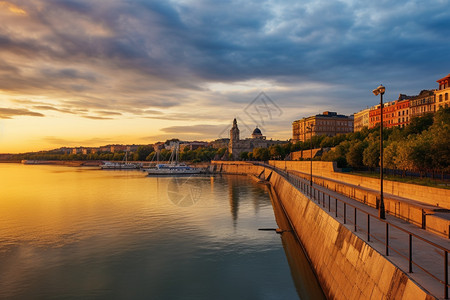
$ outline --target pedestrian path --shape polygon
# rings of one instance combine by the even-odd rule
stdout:
[[[448,297],[448,272],[449,268],[448,255],[450,248],[450,241],[445,238],[435,235],[405,221],[388,214],[385,221],[378,218],[378,210],[362,203],[319,185],[314,184],[310,185],[310,181],[304,179],[291,172],[287,173],[283,170],[277,169],[266,164],[265,167],[272,169],[287,179],[301,192],[318,205],[331,216],[343,224],[356,235],[389,260],[425,289],[438,298],[444,299]]]

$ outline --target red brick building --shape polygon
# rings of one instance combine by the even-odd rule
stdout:
[[[411,97],[400,93],[398,100],[393,101],[384,103],[383,112],[383,126],[387,128],[396,126],[399,127],[403,127],[409,124],[410,120],[409,111],[410,99]],[[372,128],[379,124],[381,119],[380,114],[380,104],[371,108],[369,112],[369,128]]]

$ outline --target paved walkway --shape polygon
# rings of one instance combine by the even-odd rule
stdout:
[[[371,246],[403,271],[425,289],[438,298],[445,299],[445,275],[449,268],[447,256],[450,251],[450,241],[433,234],[407,222],[387,214],[385,221],[378,218],[378,210],[314,183],[311,191],[310,182],[292,173],[288,174],[283,171],[272,166],[264,166],[275,170],[280,174],[286,177],[300,191],[324,209],[331,216],[343,224]],[[386,233],[388,229],[388,247],[386,247]],[[412,259],[410,264],[410,253]]]

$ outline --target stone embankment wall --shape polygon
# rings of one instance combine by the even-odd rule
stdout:
[[[384,192],[393,195],[411,199],[435,206],[447,209],[450,209],[450,190],[404,183],[384,180]],[[357,186],[375,190],[379,190],[380,186],[380,181],[379,179],[347,174],[338,172],[334,172],[337,168],[335,163],[329,162],[313,161],[312,171],[314,176],[319,176],[340,181]],[[297,171],[309,174],[311,165],[309,161],[269,161],[269,164],[281,169]]]
[[[422,289],[403,272],[348,229],[332,217],[315,203],[311,201],[281,176],[269,169],[244,163],[216,162],[217,171],[238,174],[249,174],[268,178],[274,190],[294,228],[297,235],[302,243],[327,297],[333,299],[435,299]]]

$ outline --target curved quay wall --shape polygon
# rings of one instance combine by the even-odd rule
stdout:
[[[218,172],[237,174],[250,174],[266,178],[270,176],[270,182],[295,230],[302,243],[324,291],[328,298],[334,299],[436,299],[423,290],[402,271],[344,226],[332,217],[315,203],[305,196],[281,176],[274,172],[261,166],[257,166],[247,163],[225,162],[212,162]]]

